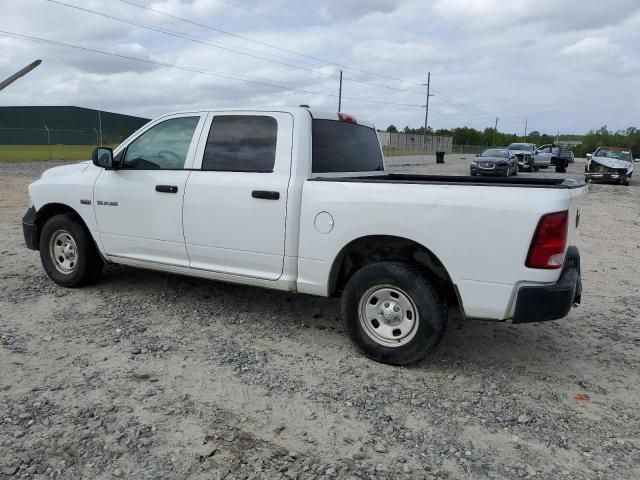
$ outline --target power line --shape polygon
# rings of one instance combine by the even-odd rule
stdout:
[[[294,51],[256,40],[215,27],[182,17],[151,8],[137,3],[130,0],[119,0],[123,3],[161,15],[220,33],[231,36],[256,44],[285,52],[342,68],[391,80],[422,86],[422,84],[415,82],[374,72],[367,71],[311,55]],[[346,45],[334,42],[330,39],[282,22],[266,15],[236,4],[231,2],[223,1],[227,4],[240,9],[272,20],[283,25],[300,30],[306,33],[313,35],[342,47],[349,47]]]
[[[197,43],[219,49],[246,56],[281,65],[310,72],[316,74],[339,79],[339,75],[319,71],[315,69],[271,59],[250,53],[242,52],[235,49],[215,44],[199,38],[141,23],[125,19],[93,10],[55,0],[44,0],[49,2],[106,18],[156,32]],[[380,84],[345,77],[345,80],[349,80],[354,82],[376,87],[405,93],[422,94],[405,89],[401,89]],[[122,2],[137,5],[127,0],[121,0]],[[148,7],[140,7],[146,9]],[[165,14],[173,17],[173,15]]]
[[[268,19],[276,23],[302,32],[316,37],[331,43],[342,48],[351,48],[351,46],[343,43],[337,42],[330,38],[300,27],[282,21],[272,16],[258,12],[249,8],[237,4],[226,0],[220,0],[220,1],[233,7]],[[404,80],[398,78],[361,70],[357,70],[369,74],[377,75],[381,77],[413,84],[419,86],[423,86],[422,83]],[[392,65],[401,66],[401,65],[388,59],[378,56],[376,57]],[[128,0],[120,0],[124,2]]]
[[[336,94],[327,93],[302,89],[274,83],[268,83],[256,80],[246,76],[232,73],[216,71],[210,71],[188,66],[184,66],[124,55],[72,44],[1,30],[0,35],[41,43],[80,50],[119,58],[164,67],[233,80],[242,81],[247,83],[276,88],[288,91],[337,98]],[[423,108],[421,105],[390,102],[364,98],[360,97],[343,96],[343,98],[357,101],[380,104],[397,106]]]
[[[360,69],[321,58],[287,49],[256,40],[182,17],[171,14],[142,5],[130,0],[119,0],[123,3],[164,16],[200,27],[238,38],[252,43],[328,64],[382,78],[420,86],[424,86],[424,84],[391,76],[381,74]],[[351,47],[305,29],[282,21],[274,17],[251,9],[227,0],[219,0],[226,4],[249,13],[263,17],[281,25],[309,34],[342,47]],[[436,95],[448,103],[460,109],[488,120],[493,120],[494,117],[464,104],[441,92],[436,91]],[[401,89],[388,86],[345,77],[344,79],[371,86],[420,95],[424,94],[408,89]],[[320,72],[316,70],[293,66],[293,68],[300,68],[322,75],[338,78],[338,75]],[[382,57],[377,57],[394,65],[398,64]],[[63,4],[55,0],[47,0],[56,3]],[[504,123],[514,124],[514,122],[505,121]]]

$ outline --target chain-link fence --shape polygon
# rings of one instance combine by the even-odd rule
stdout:
[[[486,149],[491,147],[488,145],[455,144],[453,136],[433,135],[422,135],[398,132],[377,132],[379,140],[386,156],[409,155],[430,155],[440,151],[447,153],[464,154],[475,154],[480,153]]]
[[[422,135],[405,133],[385,132],[378,132],[378,137],[381,144],[385,150],[396,152],[405,152],[419,154],[432,154],[438,151],[451,152],[453,147],[453,137],[449,136],[431,135]]]
[[[44,127],[34,128],[0,127],[0,162],[15,162],[49,160],[53,161],[82,160],[90,159],[92,150],[97,146],[103,145],[113,147],[121,143],[128,135],[101,132],[97,129],[84,130],[62,129]]]
[[[69,106],[21,106],[16,107],[0,107],[0,162],[38,160],[78,160],[90,158],[91,152],[97,145],[114,146],[120,143],[132,133],[149,121],[145,118],[86,108]]]
[[[452,153],[463,154],[478,154],[491,147],[490,146],[476,145],[459,144],[455,144],[452,149]]]

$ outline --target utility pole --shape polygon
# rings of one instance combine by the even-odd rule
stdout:
[[[499,118],[497,117],[496,116],[494,131],[493,140],[493,144],[494,148],[496,146],[496,142],[497,126]]]
[[[2,90],[23,76],[27,74],[41,64],[42,60],[38,59],[6,79],[0,82],[0,91]]]
[[[528,119],[529,118],[525,117],[524,138],[525,143],[527,139],[527,133]]]
[[[338,110],[340,113],[341,109],[341,105],[342,91],[342,80],[343,72],[344,71],[340,70],[339,89],[339,97]]]
[[[434,96],[430,94],[430,72],[428,72],[427,83],[426,82],[427,92],[425,110],[424,134],[425,133],[424,139],[425,147],[425,152],[427,149],[427,145],[428,123],[429,101],[430,96]]]

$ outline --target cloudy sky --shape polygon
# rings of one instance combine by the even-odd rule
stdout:
[[[211,106],[244,105],[294,106],[305,103],[322,110],[337,111],[338,73],[344,70],[342,110],[372,120],[381,129],[390,124],[418,126],[424,123],[425,83],[428,70],[432,79],[429,125],[437,129],[464,125],[481,128],[493,125],[495,116],[500,117],[499,130],[522,133],[527,116],[529,131],[582,133],[605,124],[614,130],[639,125],[640,46],[640,1],[631,0],[338,0],[308,2],[284,0],[1,0],[0,32],[0,80],[39,57],[44,64],[0,93],[0,105],[75,105],[149,117],[171,111]],[[85,48],[79,49],[16,38],[6,32]]]

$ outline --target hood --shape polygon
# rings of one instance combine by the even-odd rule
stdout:
[[[523,154],[527,154],[531,155],[533,152],[529,150],[509,150],[510,154],[513,155]]]
[[[605,157],[592,157],[592,161],[594,161],[606,167],[611,168],[629,168],[632,162],[616,159]]]
[[[51,168],[47,170],[42,173],[41,178],[47,178],[81,172],[87,169],[87,168],[93,163],[89,160],[73,164],[60,166]]]

